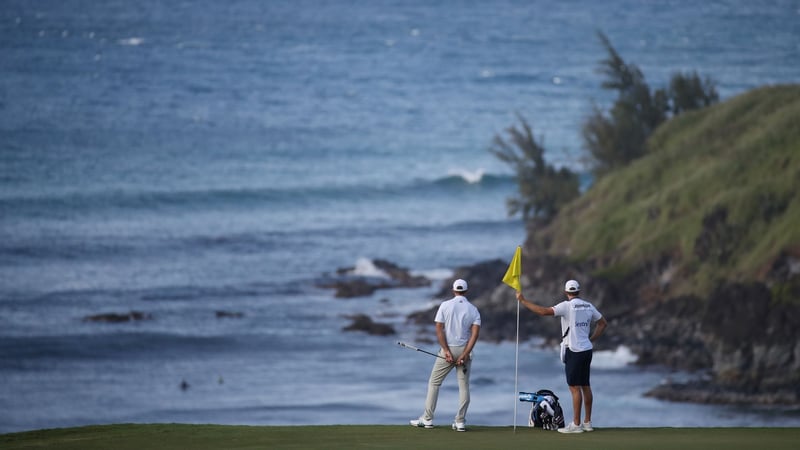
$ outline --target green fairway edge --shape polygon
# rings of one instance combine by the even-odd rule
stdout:
[[[359,448],[394,449],[427,449],[456,448],[460,450],[479,449],[518,449],[543,446],[549,450],[584,448],[601,449],[711,449],[715,448],[736,449],[768,448],[773,449],[796,449],[800,440],[800,428],[598,428],[595,432],[570,435],[524,427],[499,427],[473,426],[463,433],[456,432],[445,426],[432,429],[417,429],[409,426],[387,425],[265,426],[205,425],[183,424],[115,424],[29,431],[0,435],[0,448],[7,449],[177,449],[224,449],[303,448],[348,449]]]

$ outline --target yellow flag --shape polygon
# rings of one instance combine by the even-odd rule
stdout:
[[[521,253],[521,247],[518,245],[512,260],[502,281],[506,284],[515,289],[521,292],[520,276],[522,272]]]

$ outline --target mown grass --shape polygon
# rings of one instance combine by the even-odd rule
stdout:
[[[79,449],[83,450],[104,449],[196,449],[374,449],[522,449],[539,448],[551,450],[570,449],[616,450],[635,449],[659,450],[664,449],[698,450],[715,449],[795,449],[800,441],[800,428],[619,428],[599,429],[591,433],[568,435],[524,427],[486,427],[476,426],[463,433],[457,433],[445,427],[428,430],[402,426],[341,426],[234,426],[167,424],[120,424],[34,431],[0,435],[0,449]]]

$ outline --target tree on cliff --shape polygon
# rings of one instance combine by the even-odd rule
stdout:
[[[668,88],[651,90],[638,66],[624,61],[601,31],[598,36],[609,55],[600,62],[599,72],[606,76],[600,87],[619,93],[607,114],[596,106],[582,125],[582,138],[593,163],[592,171],[598,178],[624,166],[645,154],[647,140],[661,123],[684,112],[708,106],[718,101],[715,82],[707,77],[703,79],[695,72],[673,74]],[[507,199],[507,209],[510,216],[521,213],[524,220],[535,219],[548,223],[558,212],[559,208],[580,195],[578,175],[565,168],[557,169],[544,161],[545,148],[535,139],[528,123],[519,115],[520,128],[513,126],[507,129],[507,140],[496,134],[489,151],[511,166],[517,179],[519,196]]]
[[[547,222],[555,216],[561,204],[566,203],[579,196],[579,181],[577,175],[566,168],[557,169],[544,160],[545,148],[534,138],[531,126],[519,115],[520,127],[512,126],[506,130],[508,136],[507,140],[496,134],[489,150],[497,157],[510,165],[515,172],[520,196],[507,199],[508,212],[510,216],[521,213],[524,220],[535,218]]]
[[[582,126],[582,135],[585,146],[594,162],[593,172],[598,178],[624,165],[646,153],[646,140],[661,123],[684,112],[708,106],[718,101],[715,82],[707,76],[704,80],[695,72],[673,74],[668,88],[651,90],[641,70],[634,64],[624,61],[602,32],[597,33],[609,56],[600,61],[598,71],[606,77],[601,85],[603,89],[616,91],[619,96],[606,114],[597,105]]]

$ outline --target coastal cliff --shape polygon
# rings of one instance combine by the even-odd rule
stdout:
[[[580,279],[585,295],[609,320],[608,332],[598,344],[600,349],[626,345],[636,354],[640,365],[659,365],[704,374],[688,384],[661,384],[649,394],[669,400],[725,403],[800,404],[800,344],[796,330],[800,329],[800,92],[800,84],[760,88],[714,106],[683,115],[662,125],[648,142],[648,154],[624,168],[599,179],[583,196],[564,206],[555,219],[547,224],[530,223],[523,251],[522,285],[526,296],[546,305],[560,301],[564,280]],[[470,299],[480,308],[483,319],[481,338],[496,341],[514,339],[516,331],[516,303],[512,289],[500,282],[509,262],[496,260],[457,269],[455,275],[470,280]],[[558,325],[525,312],[520,324],[520,340],[538,336],[554,342],[560,337]],[[410,319],[430,323],[430,310],[411,315]]]

